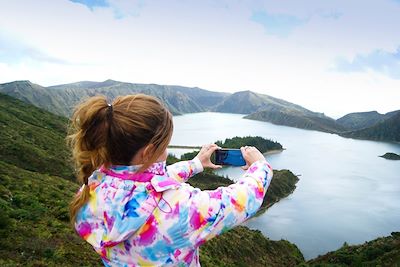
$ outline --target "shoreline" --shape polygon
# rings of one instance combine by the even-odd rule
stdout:
[[[285,148],[281,148],[283,149],[278,149],[270,150],[266,152],[263,153],[263,155],[268,155],[280,153],[284,151],[285,150],[287,149]]]

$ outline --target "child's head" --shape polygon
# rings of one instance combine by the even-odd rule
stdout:
[[[96,169],[102,165],[108,166],[113,165],[132,165],[132,161],[139,151],[142,153],[143,164],[139,171],[143,171],[146,169],[164,154],[171,138],[173,129],[172,116],[165,106],[156,98],[142,94],[117,97],[112,103],[108,104],[107,100],[105,96],[95,96],[88,99],[77,106],[74,111],[71,119],[71,123],[67,140],[73,154],[73,157],[78,169],[78,180],[82,183],[86,184],[89,177]]]

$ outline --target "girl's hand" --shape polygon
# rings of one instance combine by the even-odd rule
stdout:
[[[245,159],[246,163],[246,166],[243,166],[242,169],[247,170],[251,164],[252,165],[255,162],[261,160],[265,160],[265,158],[261,152],[256,148],[252,146],[246,146],[240,148],[244,159]]]
[[[214,169],[222,168],[222,166],[213,164],[210,159],[212,154],[215,150],[220,149],[220,147],[215,144],[209,144],[207,145],[203,145],[201,149],[196,157],[200,160],[201,163],[204,168],[208,167]]]

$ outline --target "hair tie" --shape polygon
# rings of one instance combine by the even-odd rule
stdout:
[[[112,116],[113,108],[112,104],[108,103],[107,106],[108,104],[108,112],[107,112],[109,117],[111,118]]]

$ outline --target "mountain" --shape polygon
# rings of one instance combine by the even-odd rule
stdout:
[[[374,125],[387,119],[399,112],[399,110],[397,111],[393,111],[385,114],[381,114],[376,111],[364,112],[351,113],[344,116],[338,119],[337,120],[337,124],[338,123],[349,130],[357,130],[374,126]]]
[[[180,86],[172,86],[152,84],[140,84],[128,83],[111,80],[100,82],[85,81],[74,83],[45,87],[26,81],[17,81],[0,85],[0,92],[7,94],[31,104],[41,107],[58,115],[69,116],[74,106],[83,99],[98,94],[106,95],[110,100],[119,95],[139,93],[143,93],[155,96],[159,98],[166,104],[173,114],[177,114],[208,111],[223,112],[245,114],[253,114],[247,118],[272,122],[276,124],[298,127],[308,129],[320,130],[330,132],[338,132],[342,130],[341,126],[335,124],[334,120],[321,113],[313,112],[295,104],[276,98],[267,95],[259,94],[249,91],[238,92],[233,94],[214,92],[201,89],[196,87],[192,88]]]
[[[315,130],[334,133],[340,132],[345,130],[345,128],[337,123],[333,119],[328,117],[321,113],[313,112],[298,105],[276,98],[266,95],[256,93],[249,91],[241,91],[233,94],[227,97],[218,105],[213,109],[214,111],[232,113],[249,114],[244,118],[269,122],[279,125],[283,125],[305,129]]]
[[[347,137],[361,139],[373,140],[382,141],[391,141],[400,142],[400,112],[393,112],[389,118],[378,123],[371,127],[366,128],[349,132],[341,133],[342,136]]]
[[[196,87],[192,88],[179,86],[168,86],[152,84],[139,84],[127,83],[111,80],[107,80],[103,82],[93,82],[87,81],[69,84],[45,87],[26,81],[18,81],[2,84],[0,84],[0,92],[6,94],[47,110],[53,113],[64,116],[70,116],[74,106],[85,98],[99,94],[107,96],[110,100],[115,98],[115,96],[139,93],[149,94],[160,98],[168,107],[173,114],[179,114],[205,111],[210,107],[221,101],[226,95],[226,93],[213,92],[202,89]]]
[[[306,114],[314,114],[314,113],[298,105],[276,98],[267,95],[255,93],[251,91],[240,91],[232,94],[223,99],[223,101],[214,107],[212,111],[228,113],[249,114],[259,111],[263,110],[268,111],[273,111],[290,110]]]
[[[391,112],[383,115],[376,112],[352,113],[341,118],[336,121],[322,113],[314,112],[293,103],[266,95],[248,91],[243,91],[231,94],[227,93],[214,92],[195,87],[172,86],[166,85],[128,83],[112,80],[107,80],[102,82],[83,81],[75,83],[45,87],[26,81],[18,81],[0,84],[0,93],[6,94],[47,110],[58,115],[69,117],[75,105],[87,97],[101,94],[106,96],[111,100],[120,95],[142,93],[155,96],[162,100],[174,115],[197,112],[209,111],[248,114],[245,118],[269,122],[274,124],[333,133],[341,133],[353,131],[369,127],[384,121],[400,111]],[[365,134],[353,133],[344,134],[342,135],[360,138]],[[388,140],[380,136],[377,140]]]

